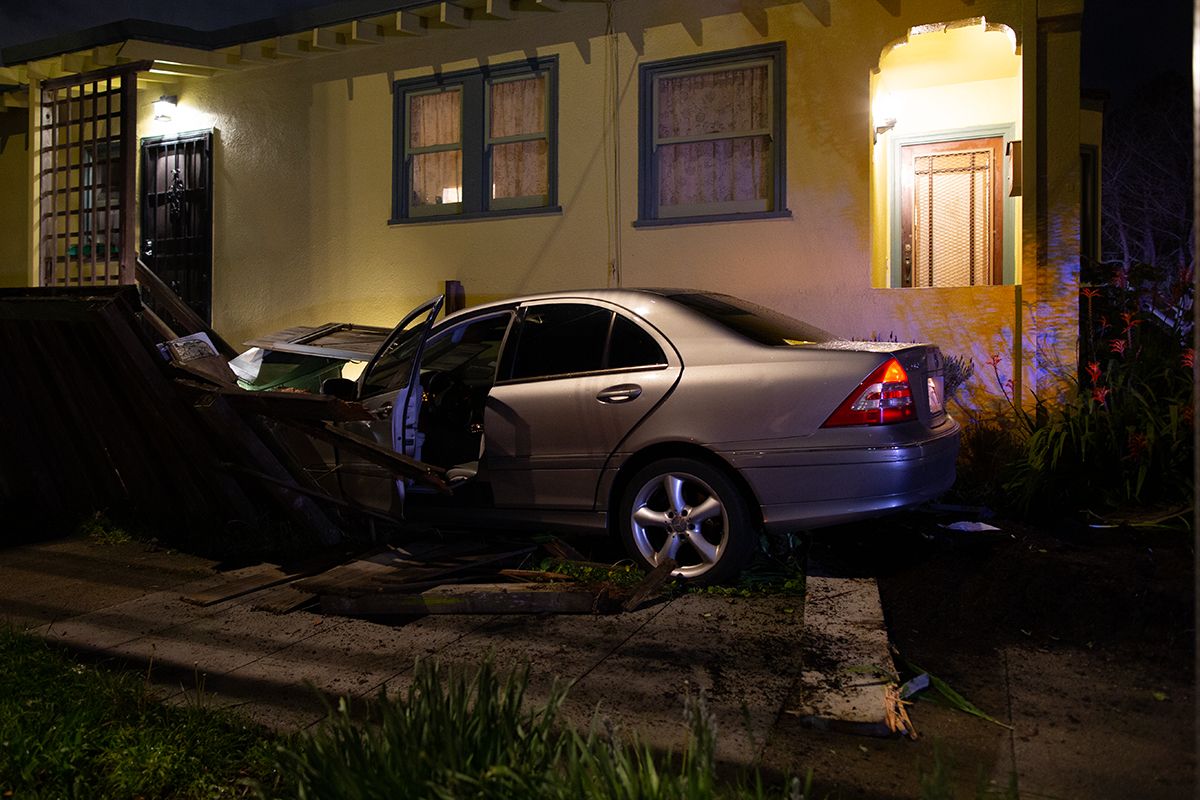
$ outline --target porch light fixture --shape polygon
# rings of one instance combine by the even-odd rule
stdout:
[[[177,107],[178,99],[178,95],[162,95],[158,100],[153,103],[154,119],[166,121],[170,121]]]
[[[898,102],[896,96],[891,91],[881,91],[876,95],[873,105],[872,112],[875,128],[875,132],[877,136],[894,128],[897,123],[898,109]]]

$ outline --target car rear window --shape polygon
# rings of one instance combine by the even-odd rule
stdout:
[[[826,331],[767,308],[727,295],[704,293],[680,293],[667,295],[671,299],[697,312],[737,334],[760,344],[784,347],[832,341],[837,338]]]

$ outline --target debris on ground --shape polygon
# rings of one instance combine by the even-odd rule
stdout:
[[[187,602],[204,606],[237,598],[257,609],[283,613],[307,607],[319,607],[323,612],[351,616],[402,616],[432,614],[509,614],[532,613],[581,614],[631,612],[646,606],[666,592],[675,563],[668,559],[646,575],[617,566],[583,562],[559,561],[564,571],[524,568],[539,546],[512,540],[481,540],[464,537],[448,541],[422,540],[377,548],[372,552],[338,560],[289,566],[260,565],[227,582],[181,598]],[[553,539],[540,544],[545,553],[577,552],[561,540]],[[618,575],[618,580],[605,579],[604,575]]]

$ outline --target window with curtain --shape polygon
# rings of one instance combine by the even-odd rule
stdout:
[[[785,214],[783,199],[783,45],[773,45],[644,65],[642,69],[642,140],[639,223],[691,221]]]
[[[495,215],[551,210],[556,207],[556,58],[543,58],[409,81],[395,83],[395,129],[400,140],[396,152],[392,222]]]

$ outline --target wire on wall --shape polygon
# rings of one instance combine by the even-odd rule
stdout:
[[[622,286],[621,263],[622,246],[621,241],[621,147],[619,117],[619,42],[614,23],[614,7],[617,0],[606,0],[605,57],[604,100],[603,104],[605,119],[603,124],[605,161],[608,275],[607,284],[610,288]]]

